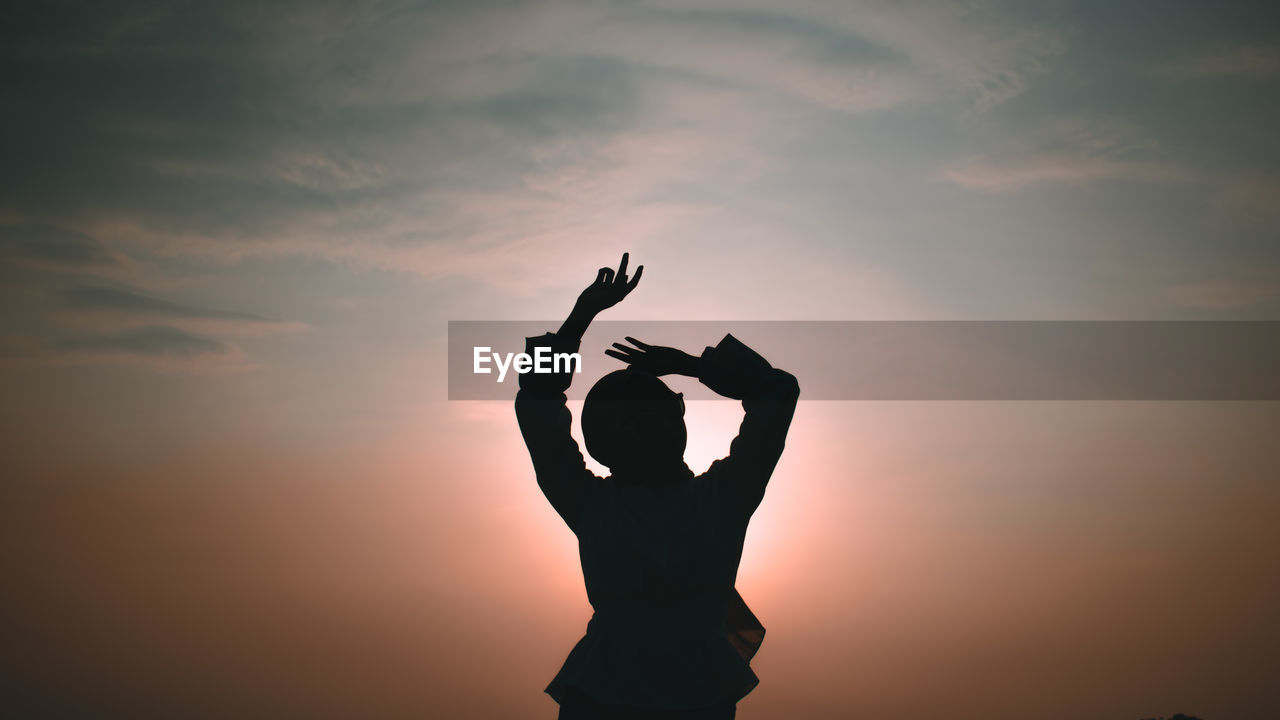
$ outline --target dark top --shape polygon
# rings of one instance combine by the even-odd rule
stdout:
[[[544,495],[577,536],[587,595],[595,611],[584,635],[546,691],[559,702],[566,686],[572,686],[603,704],[655,708],[693,708],[738,701],[759,683],[748,662],[763,639],[764,630],[734,588],[748,521],[759,504],[782,450],[800,391],[794,376],[777,369],[729,334],[714,348],[708,347],[699,360],[698,379],[716,392],[743,402],[745,416],[727,457],[714,462],[705,473],[695,476],[683,463],[666,478],[599,477],[589,471],[570,431],[571,416],[565,394],[573,375],[522,373],[516,401],[517,417]],[[544,345],[556,352],[576,352],[579,343],[549,334],[527,340],[527,352]]]

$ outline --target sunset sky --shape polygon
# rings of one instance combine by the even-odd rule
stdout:
[[[546,320],[551,331],[598,269],[629,251],[645,278],[609,320],[1277,320],[1280,311],[1280,11],[1274,3],[702,1],[634,2],[233,2],[40,3],[8,12],[0,30],[5,88],[0,109],[0,608],[5,624],[0,704],[29,717],[554,718],[555,703],[541,693],[590,618],[573,537],[538,492],[510,403],[446,401],[448,320]],[[785,453],[749,533],[738,586],[769,632],[753,666],[763,682],[739,707],[742,720],[794,718],[1133,720],[1182,712],[1213,720],[1280,717],[1280,404],[1265,402],[837,402],[806,400],[803,393]],[[690,402],[688,464],[699,471],[726,452],[742,414],[735,402]],[[589,337],[582,351],[600,353],[611,339]]]

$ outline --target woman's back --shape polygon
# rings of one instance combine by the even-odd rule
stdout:
[[[738,700],[759,682],[745,658],[730,640],[725,609],[737,598],[734,585],[747,525],[721,496],[719,467],[696,478],[684,466],[679,476],[642,484],[612,478],[603,479],[585,501],[583,517],[576,529],[585,584],[594,614],[582,639],[549,689],[554,697],[569,686],[585,688],[595,700],[613,705],[691,708]]]

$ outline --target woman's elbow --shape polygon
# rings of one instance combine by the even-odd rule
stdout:
[[[796,377],[788,372],[776,368],[772,370],[773,376],[773,380],[776,384],[780,392],[784,392],[788,398],[798,399],[800,392],[798,381]]]

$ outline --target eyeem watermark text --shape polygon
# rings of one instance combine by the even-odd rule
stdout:
[[[533,356],[526,353],[495,353],[490,346],[474,346],[473,351],[473,373],[478,374],[490,374],[494,371],[489,365],[491,360],[498,372],[497,382],[503,382],[509,369],[514,369],[519,375],[531,372],[538,374],[548,374],[572,371],[576,373],[582,373],[582,359],[580,353],[552,353],[548,347],[536,347]]]
[[[561,358],[560,363],[576,362],[574,382],[565,393],[570,400],[581,400],[599,377],[626,365],[604,354],[610,343],[629,336],[696,354],[730,332],[774,364],[799,378],[803,391],[802,400],[1005,401],[1280,401],[1280,321],[625,321],[597,320],[590,328],[576,358]],[[525,342],[557,326],[557,321],[480,321],[449,321],[448,396],[450,400],[512,400],[515,383],[494,382],[512,368],[556,370],[555,345],[544,348],[540,362],[536,357],[520,360],[508,351],[535,353]],[[721,398],[699,382],[676,379],[687,400],[716,400]]]

